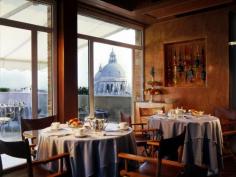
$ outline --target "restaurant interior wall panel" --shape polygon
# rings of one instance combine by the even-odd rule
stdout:
[[[164,84],[165,80],[164,51],[164,44],[169,43],[185,41],[204,38],[206,42],[206,74],[207,72],[206,81],[206,86],[202,88],[192,87],[185,88],[185,87],[163,87],[165,94],[158,96],[154,96],[154,101],[164,101],[165,98],[176,98],[177,100],[176,106],[182,106],[186,108],[193,108],[206,111],[208,113],[212,113],[215,106],[222,106],[229,107],[229,64],[228,57],[229,59],[228,48],[228,10],[226,9],[219,10],[177,18],[167,21],[153,24],[145,29],[145,72],[144,81],[146,82],[151,79],[150,70],[153,65],[156,72],[154,79],[160,81]]]
[[[229,45],[229,56],[230,80],[230,108],[235,109],[236,109],[236,45]],[[229,15],[229,42],[235,42],[236,40],[236,13],[235,11],[231,11]]]

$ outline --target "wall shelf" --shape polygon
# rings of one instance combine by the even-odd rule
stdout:
[[[202,39],[197,39],[193,40],[177,42],[164,44],[165,64],[165,86],[168,87],[205,87],[206,85],[206,75],[207,77],[206,68],[206,56],[205,39],[201,38]]]

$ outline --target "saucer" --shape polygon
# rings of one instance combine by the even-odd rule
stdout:
[[[126,128],[118,128],[121,130],[129,130],[129,127],[124,127]]]
[[[89,136],[85,134],[83,135],[73,135],[77,138],[83,138]]]

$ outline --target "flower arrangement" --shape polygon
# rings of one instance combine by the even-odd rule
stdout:
[[[153,87],[157,86],[161,86],[163,84],[159,81],[147,81],[147,84]]]
[[[162,94],[162,92],[160,88],[159,87],[163,84],[159,81],[155,81],[154,78],[155,72],[154,67],[152,67],[150,73],[152,77],[152,80],[148,81],[147,80],[147,85],[151,86],[145,89],[144,90],[144,94],[146,95],[150,95],[150,99],[149,102],[152,102],[152,99],[153,95],[158,95]]]
[[[147,88],[144,90],[144,94],[149,95],[157,95],[161,94],[161,90],[157,88]]]

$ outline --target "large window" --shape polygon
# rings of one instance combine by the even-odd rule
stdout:
[[[53,40],[53,23],[52,19],[53,13],[53,4],[47,3],[41,3],[33,1],[23,0],[0,0],[0,127],[0,138],[2,139],[15,140],[20,138],[20,118],[35,118],[42,117],[53,114],[53,101],[54,97],[53,86],[54,81],[53,74],[53,60],[54,56],[53,55],[55,48]],[[4,121],[1,120],[5,117]]]
[[[140,82],[139,85],[135,83],[137,75],[142,77],[142,67],[137,69],[137,74],[133,74],[137,64],[138,65],[142,66],[142,57],[136,53],[142,53],[142,29],[135,29],[125,26],[118,25],[114,23],[107,22],[86,16],[78,15],[78,86],[79,94],[78,98],[79,102],[79,117],[82,118],[89,115],[99,118],[104,118],[116,122],[120,120],[120,112],[123,112],[132,115],[133,109],[132,103],[136,95],[136,88],[142,89]],[[140,97],[141,95],[136,96]]]

